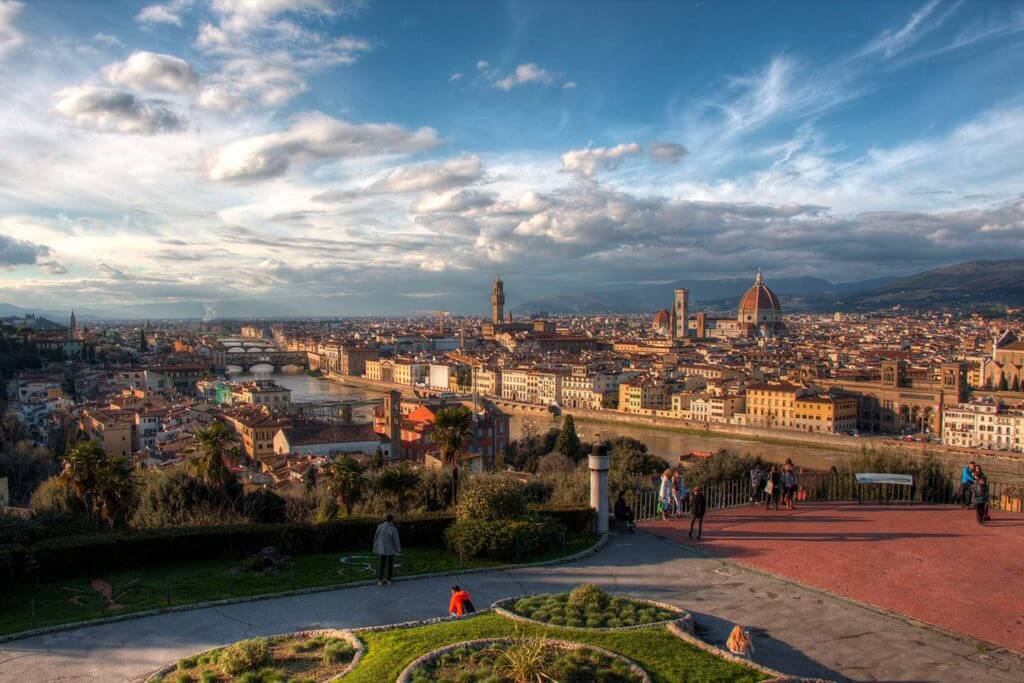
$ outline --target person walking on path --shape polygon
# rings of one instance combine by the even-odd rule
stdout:
[[[766,475],[760,463],[756,463],[750,474],[751,493],[750,500],[751,504],[755,505],[760,503],[765,485]]]
[[[672,469],[666,469],[662,474],[660,481],[658,503],[663,520],[668,520],[672,503]]]
[[[982,526],[987,518],[987,508],[989,496],[989,491],[986,478],[980,474],[972,486],[973,494],[973,500],[976,513],[977,523]]]
[[[694,524],[697,524],[697,540],[701,538],[703,524],[703,520],[706,510],[706,500],[701,488],[698,484],[693,488],[693,492],[691,498],[691,510],[693,515],[688,536],[693,539]]]
[[[779,503],[782,493],[782,477],[777,464],[772,464],[768,475],[768,479],[765,490],[767,496],[766,505],[766,509],[770,509],[771,504],[774,500],[775,510],[779,510]]]
[[[457,585],[451,586],[451,596],[449,606],[449,613],[451,617],[459,618],[471,613],[475,612],[475,608],[471,600],[469,592]]]
[[[378,575],[378,585],[391,585],[394,571],[394,557],[401,553],[400,539],[398,530],[394,523],[394,517],[389,513],[384,521],[377,526],[373,544],[373,553],[379,556]]]
[[[974,474],[976,463],[972,461],[962,468],[961,478],[960,499],[962,508],[971,507],[973,498],[972,493],[972,488],[975,482]]]

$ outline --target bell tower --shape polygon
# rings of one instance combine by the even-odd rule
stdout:
[[[492,295],[491,299],[492,311],[492,323],[496,326],[502,324],[503,320],[503,310],[505,302],[505,297],[503,287],[503,283],[500,279],[496,277],[492,286]]]

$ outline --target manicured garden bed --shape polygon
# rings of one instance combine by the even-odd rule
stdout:
[[[636,664],[617,654],[601,649],[569,642],[539,638],[512,638],[479,640],[447,647],[425,656],[410,666],[398,679],[399,683],[424,683],[443,682],[464,683],[516,683],[523,680],[584,681],[596,683],[649,683],[650,677]]]
[[[176,665],[158,673],[149,679],[150,683],[225,683],[231,681],[242,683],[318,683],[331,680],[345,673],[351,666],[361,645],[350,633],[335,631],[320,631],[294,634],[247,640],[179,660]]]
[[[207,559],[89,575],[66,579],[52,579],[20,584],[9,593],[0,595],[0,636],[31,629],[211,601],[267,595],[286,591],[343,585],[375,578],[374,557],[367,551],[350,553],[338,552],[293,556],[287,565],[270,574],[241,570],[239,559]],[[467,558],[463,561],[443,547],[410,547],[397,559],[396,576],[407,576],[464,569],[498,567],[506,563],[494,560]],[[565,550],[527,559],[523,561],[542,561],[579,553],[594,544],[598,538],[595,534],[581,533],[566,536]]]
[[[500,602],[500,607],[526,619],[556,626],[579,628],[618,628],[660,623],[682,618],[684,614],[668,607],[641,600],[612,596],[592,584],[584,584],[567,593],[534,595]]]
[[[514,622],[491,611],[473,618],[412,627],[357,632],[367,651],[356,667],[344,679],[344,683],[381,683],[394,681],[407,666],[422,655],[446,646],[478,639],[543,637],[596,646],[626,657],[644,669],[655,683],[691,683],[712,681],[730,683],[753,683],[771,678],[757,670],[728,661],[680,640],[663,625],[654,625],[631,630],[609,631],[566,629]]]

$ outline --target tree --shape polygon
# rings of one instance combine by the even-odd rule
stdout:
[[[126,460],[110,456],[97,441],[84,441],[77,444],[69,450],[65,457],[65,468],[61,476],[65,479],[74,491],[83,498],[88,513],[94,522],[101,522],[111,527],[122,521],[133,505],[134,490]]]
[[[648,476],[661,472],[668,468],[668,463],[663,459],[648,453],[646,445],[639,441],[630,437],[619,437],[609,442],[610,457],[612,473],[624,478],[634,478]]]
[[[317,479],[316,467],[312,465],[306,470],[303,476],[303,480],[305,487],[305,492],[307,496],[311,496],[314,492],[316,487]]]
[[[386,464],[386,459],[382,447],[378,446],[373,455],[371,461],[371,469],[382,469]]]
[[[417,487],[421,479],[421,474],[404,461],[396,466],[387,467],[380,474],[377,480],[377,485],[380,491],[395,498],[398,510],[400,513],[405,511],[409,498],[408,493]]]
[[[327,485],[330,492],[345,508],[348,515],[351,516],[354,506],[362,497],[365,481],[363,474],[363,467],[351,455],[343,455],[334,462],[329,471]]]
[[[213,488],[227,495],[231,484],[238,481],[224,460],[229,456],[237,457],[238,451],[233,434],[224,423],[216,422],[207,428],[194,430],[194,438],[201,452],[200,456],[188,461],[188,471],[190,475]]]
[[[558,435],[553,451],[562,454],[574,462],[578,462],[582,459],[584,455],[579,438],[575,429],[574,420],[573,415],[569,414],[564,417],[562,428]]]
[[[430,435],[432,441],[439,449],[442,461],[452,471],[452,491],[451,506],[455,508],[458,498],[458,460],[473,436],[472,412],[463,405],[452,405],[437,412]]]
[[[27,503],[35,489],[45,480],[56,472],[56,462],[47,449],[32,445],[31,441],[25,440],[0,448],[0,478],[8,478],[10,499],[15,506]]]

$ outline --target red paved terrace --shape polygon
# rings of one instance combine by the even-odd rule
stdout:
[[[978,527],[974,511],[947,506],[858,505],[854,503],[805,503],[792,512],[751,506],[708,512],[701,542],[688,540],[689,519],[643,522],[642,528],[684,544],[695,545],[711,553],[979,639],[1024,653],[1024,514],[993,511],[993,521]]]

